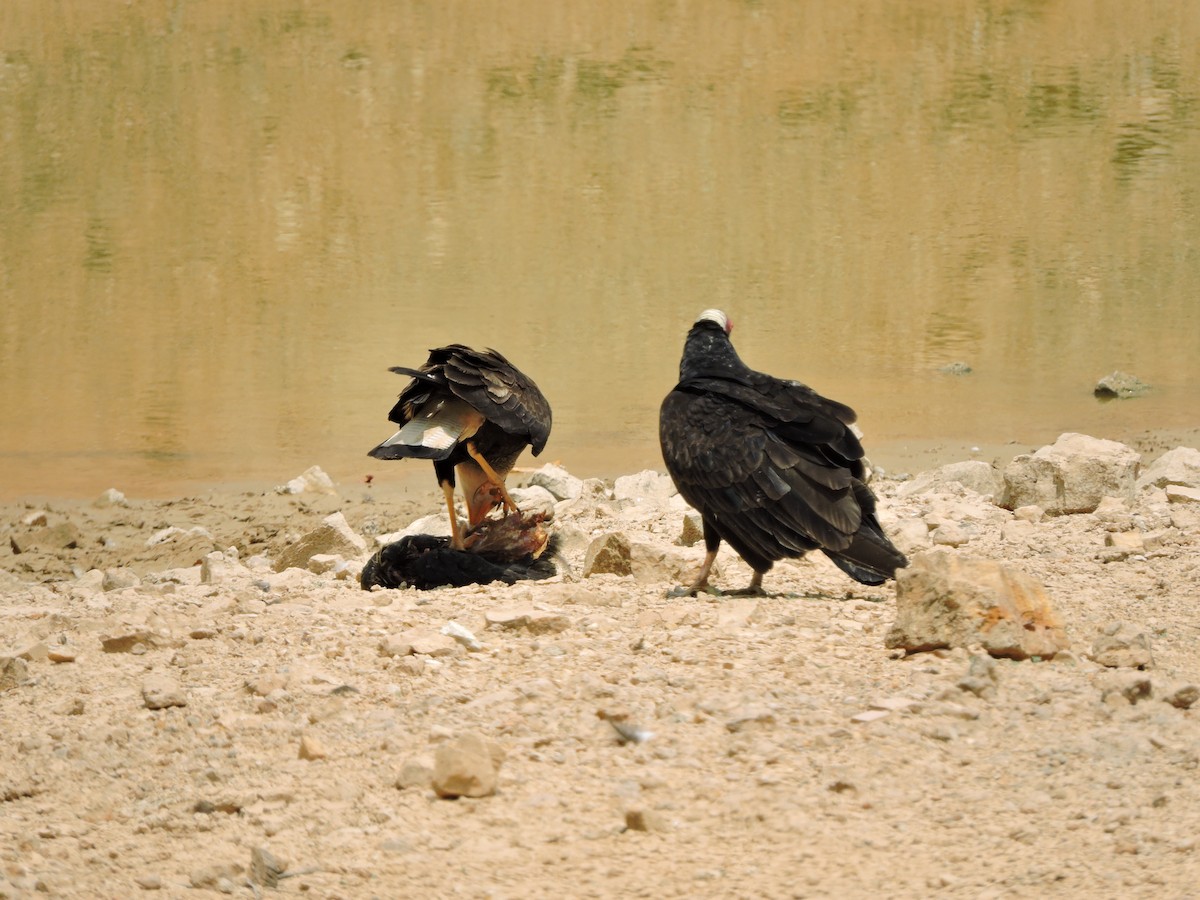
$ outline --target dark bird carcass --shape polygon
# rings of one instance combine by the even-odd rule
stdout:
[[[824,397],[807,386],[752,370],[740,359],[728,337],[733,325],[721,310],[705,310],[688,333],[681,361],[679,382],[664,400],[660,412],[660,441],[666,467],[683,498],[700,513],[707,553],[696,580],[683,590],[690,594],[705,589],[721,540],[728,542],[755,572],[749,587],[738,593],[762,593],[762,577],[780,558],[797,558],[812,550],[821,550],[845,573],[863,584],[880,585],[908,562],[886,537],[876,517],[876,499],[866,483],[862,445],[851,426],[856,417],[853,409]]]
[[[467,549],[468,529],[475,529],[493,508],[502,505],[504,514],[520,513],[505,487],[505,478],[527,445],[536,457],[546,445],[551,429],[551,408],[537,385],[495,350],[475,350],[456,343],[431,350],[427,362],[419,369],[392,367],[390,371],[412,377],[387,418],[401,427],[397,433],[368,452],[377,459],[419,458],[432,460],[437,480],[443,490],[451,524],[450,548],[457,550]],[[465,530],[456,515],[454,500],[456,476],[466,503],[468,526]]]
[[[487,520],[479,526],[469,552],[452,549],[448,537],[423,534],[407,535],[381,548],[365,564],[360,577],[363,589],[412,587],[421,590],[501,582],[512,585],[518,581],[545,579],[557,575],[558,535],[546,535],[535,515],[524,519],[511,515],[501,520]]]

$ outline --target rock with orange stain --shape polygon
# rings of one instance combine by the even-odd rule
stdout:
[[[885,638],[886,646],[913,652],[980,645],[992,656],[1019,659],[1038,657],[1048,658],[1069,647],[1062,620],[1041,583],[1011,566],[946,551],[934,551],[914,557],[908,568],[896,574],[897,619]]]

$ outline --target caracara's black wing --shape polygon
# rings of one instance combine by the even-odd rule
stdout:
[[[552,421],[550,406],[535,383],[495,350],[477,351],[462,345],[455,344],[431,350],[428,361],[419,371],[395,366],[391,371],[412,376],[413,380],[402,392],[388,419],[402,425],[412,418],[413,410],[421,408],[436,392],[444,392],[465,402],[479,412],[485,419],[512,436],[526,439],[535,455],[541,452],[549,436]]]
[[[660,438],[665,463],[681,494],[755,570],[765,571],[772,561],[821,548],[849,575],[867,583],[881,583],[904,561],[883,535],[874,516],[874,498],[863,482],[862,447],[849,427],[854,412],[800,385],[755,372],[739,381],[701,378],[679,384],[667,397],[660,411]]]

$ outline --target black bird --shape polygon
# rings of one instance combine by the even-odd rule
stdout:
[[[708,577],[722,539],[728,542],[755,572],[749,587],[737,593],[762,594],[762,576],[782,557],[796,558],[819,548],[846,573],[863,584],[882,584],[908,562],[883,533],[875,514],[876,499],[864,480],[863,449],[852,427],[855,412],[796,381],[783,380],[751,369],[739,358],[729,338],[732,326],[726,313],[711,308],[700,315],[686,337],[678,383],[665,399],[660,410],[660,442],[667,469],[683,498],[701,514],[707,555],[695,581],[684,591],[692,595],[708,586]]]
[[[390,371],[412,377],[387,418],[402,427],[396,434],[368,452],[377,459],[419,458],[432,460],[436,477],[444,492],[451,522],[451,548],[464,549],[464,530],[458,522],[454,506],[455,472],[461,480],[470,527],[477,526],[494,507],[503,504],[505,513],[519,511],[506,490],[504,479],[527,444],[536,457],[546,444],[551,428],[551,408],[536,384],[495,350],[474,350],[458,343],[431,350],[428,361],[419,369],[392,367]]]
[[[462,551],[453,549],[447,537],[419,534],[406,536],[380,549],[365,564],[360,577],[360,585],[367,590],[373,587],[394,588],[410,587],[426,590],[447,586],[456,587],[501,581],[509,585],[522,580],[541,580],[558,574],[554,559],[558,551],[557,535],[551,536],[539,554],[510,552]]]

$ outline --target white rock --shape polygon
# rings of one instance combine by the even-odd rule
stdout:
[[[330,477],[318,466],[314,465],[299,476],[275,488],[276,492],[282,494],[298,494],[308,492],[332,495],[336,493],[336,489]]]
[[[950,484],[958,484],[981,495],[992,497],[999,496],[1004,486],[1003,476],[991,464],[981,461],[966,461],[949,464],[920,474],[911,480],[900,485],[896,492],[898,497],[909,497],[921,494],[941,492]]]
[[[1127,501],[1132,501],[1141,455],[1124,444],[1066,432],[1052,445],[1044,446],[1031,455],[1021,455],[1013,459],[1004,472],[1005,485],[999,505],[1012,510],[1033,503],[1052,515],[1093,512],[1105,497],[1115,497]]]
[[[1137,489],[1142,490],[1148,487],[1164,488],[1170,485],[1180,485],[1193,488],[1200,488],[1200,450],[1186,447],[1179,447],[1165,453],[1147,467],[1137,480]]]
[[[583,488],[582,480],[572,475],[562,467],[551,464],[547,464],[532,473],[529,478],[529,484],[544,488],[558,500],[571,500],[580,496]]]
[[[343,513],[337,512],[322,519],[322,525],[305,535],[296,543],[284,548],[278,555],[274,564],[277,572],[291,567],[307,568],[311,557],[320,554],[341,555],[345,557],[354,556],[364,553],[368,547],[365,540],[350,527]]]
[[[665,502],[678,492],[669,476],[650,470],[645,470],[635,474],[618,477],[614,483],[613,498],[619,503]]]
[[[483,650],[483,646],[471,631],[452,619],[441,628],[441,634],[449,636],[467,649],[473,651]]]
[[[554,517],[556,499],[552,492],[541,486],[532,486],[512,489],[509,493],[524,515],[528,515],[540,513],[546,517],[546,521],[552,521]]]
[[[109,488],[102,493],[93,503],[93,507],[102,508],[112,506],[119,506],[123,507],[128,505],[125,495],[115,488]]]
[[[154,533],[146,542],[146,547],[152,547],[165,542],[174,540],[181,537],[189,537],[196,536],[212,540],[212,534],[205,528],[197,525],[187,529],[175,526],[170,526]]]

